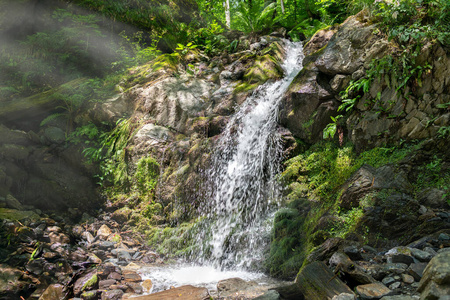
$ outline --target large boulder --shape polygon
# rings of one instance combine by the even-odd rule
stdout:
[[[450,251],[446,251],[440,253],[431,260],[424,271],[422,278],[419,283],[419,286],[417,290],[421,293],[421,299],[443,299],[449,295],[450,295]]]

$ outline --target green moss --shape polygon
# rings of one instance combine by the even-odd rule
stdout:
[[[97,274],[93,274],[93,276],[82,286],[81,291],[90,290],[94,288],[98,281],[98,277]]]
[[[237,85],[233,92],[236,94],[239,93],[244,92],[248,92],[253,90],[257,88],[259,85],[260,84],[256,83],[251,84],[247,82],[240,83],[242,84]]]
[[[254,63],[247,71],[244,75],[244,80],[250,84],[261,84],[265,82],[270,79],[280,79],[283,75],[283,71],[277,60],[272,56],[268,54],[257,58]]]
[[[147,157],[143,157],[138,161],[136,171],[134,175],[135,183],[136,181],[136,186],[140,191],[144,193],[152,191],[156,186],[159,175],[159,164],[153,157],[149,156]]]
[[[18,220],[29,219],[35,220],[40,219],[38,215],[32,211],[21,211],[13,209],[4,208],[0,208],[0,219]]]

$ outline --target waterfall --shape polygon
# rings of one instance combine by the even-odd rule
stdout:
[[[249,268],[252,264],[262,260],[262,250],[268,243],[271,224],[269,219],[278,201],[280,189],[277,183],[276,176],[279,170],[282,148],[280,137],[277,131],[277,119],[279,103],[282,97],[295,77],[302,68],[303,51],[301,43],[294,43],[284,40],[286,56],[282,66],[285,76],[282,80],[267,82],[262,85],[243,103],[239,109],[231,118],[219,141],[212,159],[212,165],[207,172],[210,182],[209,199],[201,214],[207,216],[207,230],[202,230],[198,238],[202,253],[200,258],[217,267]]]

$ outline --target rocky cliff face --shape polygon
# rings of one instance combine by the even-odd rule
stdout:
[[[373,60],[379,60],[389,54],[396,52],[395,46],[382,35],[375,24],[370,24],[362,13],[350,18],[339,27],[320,31],[305,45],[305,53],[309,54],[305,59],[305,68],[293,84],[284,102],[280,120],[295,136],[309,143],[318,142],[322,137],[321,132],[327,123],[331,123],[330,117],[345,113],[345,111],[337,111],[343,100],[341,92],[347,89],[350,83],[364,77],[370,69]],[[373,79],[367,92],[354,93],[350,98],[359,97],[346,120],[346,135],[354,144],[357,149],[364,149],[405,140],[423,139],[435,137],[440,128],[449,126],[449,110],[439,106],[449,102],[450,55],[439,44],[429,42],[423,46],[414,66],[424,71],[401,90],[396,90],[403,78],[388,67]]]

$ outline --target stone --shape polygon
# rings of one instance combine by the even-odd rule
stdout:
[[[106,280],[100,280],[99,283],[99,289],[106,290],[104,289],[109,289],[110,286],[116,284],[117,281],[113,279],[108,279]]]
[[[196,287],[189,285],[178,287],[167,290],[160,292],[154,293],[149,295],[134,297],[133,300],[171,300],[175,299],[184,300],[209,300],[210,296],[208,290],[205,288]]]
[[[416,258],[418,261],[423,262],[428,262],[435,256],[431,254],[431,253],[414,248],[411,248],[411,253],[415,259]]]
[[[434,257],[428,264],[424,271],[422,278],[419,283],[417,291],[421,293],[421,299],[445,299],[442,297],[450,295],[450,252],[443,252]]]
[[[293,284],[281,286],[272,289],[278,292],[282,299],[291,300],[301,300],[305,299],[299,288],[297,284],[293,283]]]
[[[144,292],[143,288],[139,283],[135,282],[126,282],[126,285],[131,289],[133,293],[138,294],[142,294]]]
[[[130,282],[138,282],[142,281],[142,280],[141,276],[134,271],[129,270],[125,270],[127,271],[124,271],[122,275],[123,275],[125,281]]]
[[[315,261],[303,267],[297,276],[295,282],[306,299],[311,300],[316,300],[330,299],[334,296],[344,293],[353,294],[352,290],[339,279],[323,262]]]
[[[416,281],[420,281],[423,275],[423,273],[427,265],[427,263],[413,263],[408,267],[407,272],[409,275],[413,276]]]
[[[358,260],[362,260],[363,258],[359,249],[355,246],[348,246],[343,249],[344,253],[348,255],[350,259],[358,261]]]
[[[147,279],[143,281],[141,285],[142,285],[143,288],[146,293],[151,293],[153,287],[153,283],[151,279]]]
[[[23,210],[23,206],[22,205],[15,197],[10,194],[8,194],[5,199],[6,199],[6,203],[7,207],[14,209],[21,210]]]
[[[401,282],[396,282],[392,284],[389,286],[389,289],[393,290],[397,289],[401,287]]]
[[[254,300],[280,300],[282,299],[277,291],[273,290],[269,290],[262,295],[255,298],[252,299]]]
[[[438,208],[448,208],[448,204],[444,196],[446,191],[435,188],[428,188],[421,192],[417,197],[420,203],[421,204],[427,207]]]
[[[101,300],[120,300],[124,294],[124,292],[120,289],[114,289],[116,290],[111,290],[102,292],[101,296]]]
[[[108,236],[112,234],[112,232],[110,228],[106,225],[102,225],[98,230],[96,236],[99,237],[107,238]]]
[[[401,274],[402,280],[404,283],[411,284],[415,281],[413,276],[406,274]]]
[[[219,294],[221,297],[225,297],[230,296],[237,292],[243,291],[255,286],[257,286],[257,283],[253,281],[246,281],[240,278],[229,278],[231,279],[227,279],[219,281],[217,285],[217,290]]]
[[[400,274],[405,272],[408,267],[409,266],[403,263],[385,263],[387,264],[383,265],[383,271],[387,273],[391,273]]]
[[[64,286],[60,284],[51,284],[51,285],[47,287],[47,288],[42,294],[39,298],[39,300],[58,300],[63,299],[64,293],[63,288],[64,290]]]
[[[388,286],[396,281],[396,279],[392,278],[394,277],[388,276],[382,279],[382,283],[387,286]]]
[[[385,296],[389,296],[392,292],[391,290],[381,283],[378,282],[374,283],[357,286],[355,290],[358,295],[364,300],[375,299],[379,299]]]
[[[89,291],[84,291],[80,296],[81,299],[84,300],[97,300],[98,298],[98,291],[96,290],[91,290]]]
[[[74,289],[74,294],[77,296],[81,294],[82,292],[97,289],[98,287],[98,279],[97,272],[93,271],[82,276],[78,279],[75,281],[73,291]]]
[[[381,298],[381,300],[419,300],[416,298],[411,297],[413,296],[405,295],[394,295],[392,296],[386,296]]]
[[[332,298],[332,300],[356,300],[356,295],[354,294],[344,293],[340,293],[342,294],[337,295]]]

